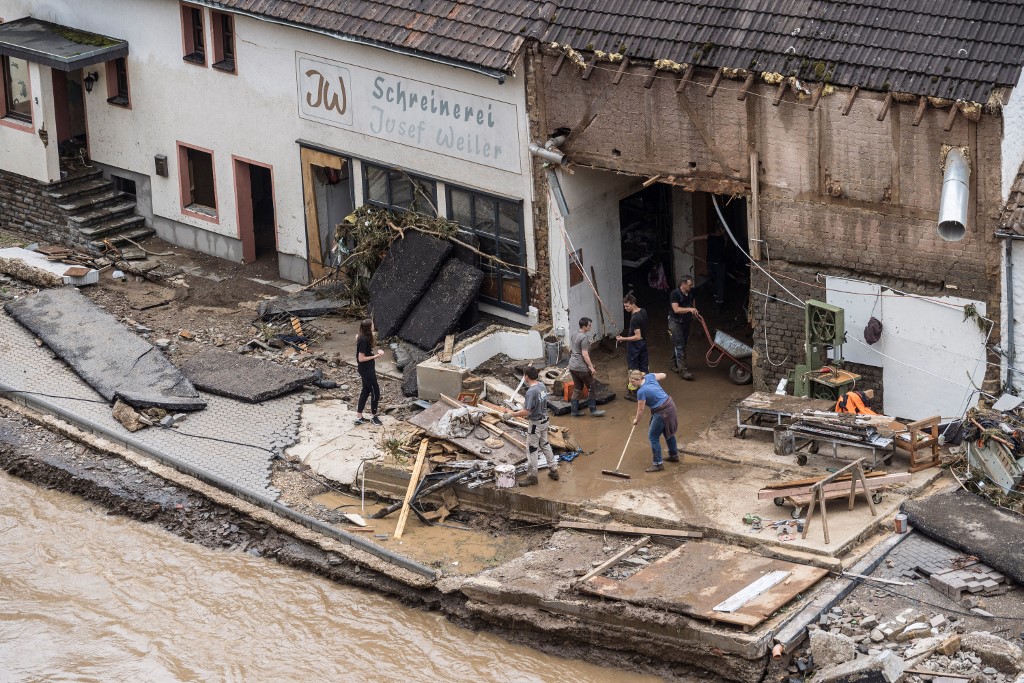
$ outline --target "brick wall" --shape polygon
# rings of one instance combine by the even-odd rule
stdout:
[[[68,215],[44,192],[51,187],[26,177],[0,170],[0,228],[30,235],[40,241],[48,243],[87,246],[88,240],[77,231],[69,227]]]

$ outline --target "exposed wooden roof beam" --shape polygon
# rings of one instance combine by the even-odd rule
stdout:
[[[694,71],[694,66],[689,64],[680,79],[678,85],[677,83],[676,92],[679,93],[683,92],[685,88],[692,76]]]
[[[706,93],[707,97],[713,97],[718,89],[720,82],[722,78],[724,69],[719,67],[715,74],[708,90]]]
[[[652,66],[647,75],[644,82],[643,87],[646,89],[650,89],[652,86],[657,75],[658,70],[656,66]]]
[[[957,115],[959,109],[955,103],[950,107],[950,111],[945,122],[944,129],[947,132],[951,131]]]
[[[745,100],[749,92],[752,87],[755,80],[755,77],[753,73],[749,73],[746,78],[738,96],[737,99],[741,101]]]
[[[847,116],[851,110],[859,90],[859,86],[853,86],[850,91],[847,101],[843,109],[842,114],[843,116]]]
[[[559,73],[564,63],[566,56],[564,52],[559,55],[559,56],[554,67],[551,72],[551,77],[556,77]]]
[[[816,108],[821,97],[822,97],[824,89],[826,85],[823,81],[818,86],[813,95],[810,103],[808,107],[809,110],[814,111]]]
[[[923,95],[919,97],[918,107],[916,113],[915,118],[912,125],[916,127],[920,125],[926,110],[927,106],[927,97]]]
[[[789,80],[787,78],[783,78],[783,79],[780,83],[772,102],[772,106],[779,106],[787,88],[789,84]]]
[[[584,80],[588,80],[592,74],[597,61],[597,57],[598,56],[594,55],[589,62],[586,67],[581,77]]]
[[[612,81],[614,85],[618,85],[621,81],[622,78],[628,67],[629,62],[629,58],[624,56],[616,73]]]
[[[882,107],[876,119],[878,121],[884,121],[888,113],[890,108],[893,101],[893,95],[890,91],[884,99]]]

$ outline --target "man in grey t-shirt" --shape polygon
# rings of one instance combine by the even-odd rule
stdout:
[[[594,375],[596,371],[589,353],[590,341],[589,335],[592,327],[592,320],[586,317],[579,319],[579,331],[573,334],[571,341],[571,353],[568,365],[568,369],[573,379],[573,391],[571,399],[572,415],[576,417],[585,414],[578,408],[585,389],[588,393],[588,404],[591,416],[596,417],[604,415],[605,411],[597,409],[597,405],[594,397]]]
[[[527,437],[527,450],[528,464],[527,477],[518,485],[526,487],[538,484],[538,452],[543,452],[549,465],[548,470],[548,477],[557,481],[559,477],[557,460],[548,441],[548,418],[546,410],[546,404],[548,393],[544,384],[540,382],[538,370],[532,366],[526,366],[524,370],[524,379],[528,386],[525,396],[523,409],[504,414],[503,419],[518,417],[528,417],[530,426]]]

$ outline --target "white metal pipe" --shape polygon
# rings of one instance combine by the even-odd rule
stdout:
[[[960,241],[965,237],[969,199],[969,186],[970,166],[961,149],[953,147],[947,154],[945,171],[940,199],[937,230],[940,237],[946,241]]]
[[[535,143],[529,143],[529,150],[531,154],[559,166],[563,165],[565,161],[565,155],[558,150],[540,146]]]

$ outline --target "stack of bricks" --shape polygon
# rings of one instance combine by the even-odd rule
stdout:
[[[973,593],[990,594],[1000,588],[1006,581],[1004,575],[983,564],[973,563],[961,569],[950,569],[940,573],[933,573],[929,578],[931,586],[952,600],[958,601],[964,592]]]

